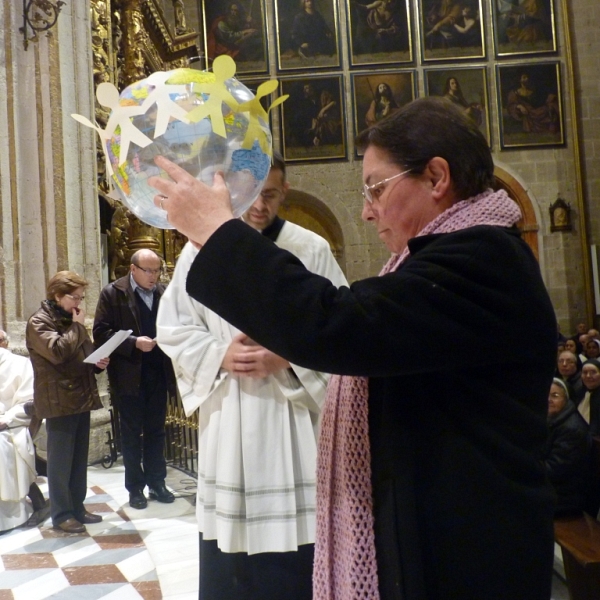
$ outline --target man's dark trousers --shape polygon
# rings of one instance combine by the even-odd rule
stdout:
[[[121,446],[125,472],[125,487],[130,492],[143,490],[145,486],[153,487],[164,482],[166,477],[166,463],[164,455],[165,427],[167,400],[167,385],[163,368],[154,363],[142,364],[140,392],[138,396],[120,396],[118,404],[121,430]]]

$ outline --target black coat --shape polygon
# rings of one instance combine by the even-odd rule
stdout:
[[[306,271],[295,257],[280,250],[239,221],[229,221],[213,235],[198,254],[188,276],[187,289],[192,296],[257,341],[296,364],[326,372],[369,376],[369,421],[378,577],[382,599],[425,600],[547,600],[550,595],[553,554],[553,493],[540,460],[547,438],[547,397],[556,361],[556,321],[534,257],[516,231],[479,225],[459,232],[418,237],[409,242],[411,256],[397,272],[356,282],[338,290],[325,279]]]
[[[573,402],[577,407],[583,399],[585,395],[586,389],[582,382],[581,375],[581,370],[578,370],[575,374],[569,377],[565,382],[567,386],[569,393],[569,397]]]
[[[136,348],[136,338],[142,335],[140,312],[130,281],[130,274],[127,275],[105,286],[101,292],[96,310],[93,328],[94,344],[98,347],[105,343],[119,330],[132,330],[132,334],[120,344],[112,354],[107,369],[111,391],[116,397],[123,396],[135,396],[139,394],[141,378],[143,352]],[[160,354],[167,383],[174,392],[175,380],[171,361],[158,346],[152,351]],[[158,283],[154,293],[154,301],[159,302],[165,288],[163,284]]]
[[[574,404],[569,401],[560,413],[548,419],[549,436],[544,457],[544,462],[551,482],[555,490],[557,497],[556,513],[561,514],[582,511],[591,479],[589,460],[591,448],[591,439],[588,425],[578,411]]]

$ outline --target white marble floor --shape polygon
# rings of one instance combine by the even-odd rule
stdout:
[[[100,466],[90,467],[88,473],[88,485],[98,485],[122,505],[128,516],[134,523],[137,530],[143,535],[146,546],[155,564],[164,600],[198,600],[198,534],[196,526],[194,501],[196,490],[196,480],[173,468],[168,469],[167,484],[179,498],[172,505],[149,502],[148,508],[140,511],[128,507],[128,494],[123,485],[123,468],[120,459],[111,469],[104,469]],[[560,549],[556,545],[555,554],[555,572],[551,600],[569,600],[569,595],[564,580],[564,573]]]
[[[104,469],[100,464],[88,468],[88,488],[99,488],[112,499],[111,503],[126,515],[141,538],[153,564],[155,573],[154,580],[158,579],[160,590],[151,591],[152,583],[145,584],[142,577],[136,591],[129,586],[118,587],[111,592],[108,587],[80,586],[76,589],[62,589],[61,595],[51,595],[51,597],[69,599],[76,597],[94,599],[127,600],[140,597],[149,600],[198,600],[198,536],[195,513],[196,480],[175,468],[168,468],[167,485],[177,495],[173,504],[162,504],[151,500],[145,510],[131,509],[128,504],[128,493],[123,486],[124,470],[120,459],[110,469]],[[551,600],[568,600],[569,596],[565,583],[560,551],[557,546],[555,553],[555,570]],[[0,572],[0,600],[27,600],[33,596],[20,593],[21,587],[12,591],[2,584],[2,572]],[[70,543],[74,543],[73,536],[58,535],[58,539],[42,542],[58,545],[51,548],[57,555],[63,544],[68,551]],[[88,526],[90,534],[97,534],[109,525],[105,523]],[[8,539],[0,538],[0,555],[3,546],[13,544],[21,538]],[[18,578],[18,571],[4,571],[5,576]],[[104,538],[96,536],[95,540],[101,543]],[[28,536],[28,530],[24,529],[21,535]],[[50,596],[38,594],[39,599]],[[87,543],[91,540],[82,539],[81,543]],[[88,578],[81,583],[92,583]],[[84,588],[89,588],[89,592],[83,593]],[[40,552],[33,547],[32,552]],[[6,547],[3,552],[10,553]]]
[[[88,486],[98,485],[118,502],[131,520],[142,537],[155,566],[162,592],[162,600],[198,600],[198,533],[195,514],[196,481],[177,469],[168,468],[167,485],[177,497],[173,504],[162,504],[151,500],[146,509],[138,510],[130,508],[128,504],[128,493],[123,484],[124,478],[124,469],[120,459],[111,468],[105,469],[100,465],[88,467]]]

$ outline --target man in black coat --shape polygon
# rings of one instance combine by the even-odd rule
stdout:
[[[161,258],[151,250],[143,249],[135,252],[131,258],[130,272],[125,276],[109,284],[102,290],[96,311],[93,329],[95,346],[100,346],[120,330],[132,330],[132,334],[112,353],[108,371],[112,401],[119,411],[122,453],[125,470],[125,486],[130,495],[130,506],[137,509],[146,508],[148,502],[143,490],[148,486],[150,498],[166,503],[174,502],[174,495],[165,487],[166,465],[164,454],[166,409],[168,391],[174,388],[174,374],[170,360],[156,344],[156,319],[159,301],[166,287],[158,282],[161,270]]]
[[[382,275],[339,288],[305,270],[293,256],[266,245],[254,231],[232,217],[227,189],[220,175],[209,188],[162,157],[155,159],[172,181],[154,177],[148,181],[161,193],[154,201],[165,209],[172,224],[202,247],[188,273],[187,293],[274,352],[304,366],[344,375],[330,380],[319,442],[314,600],[380,598],[384,600],[549,600],[553,561],[553,494],[540,459],[547,438],[547,397],[556,363],[556,318],[534,257],[515,227],[521,212],[503,191],[492,191],[494,166],[488,144],[475,125],[459,110],[440,98],[420,98],[369,128],[356,140],[363,150],[363,219],[372,223],[393,255]],[[438,351],[422,350],[418,340],[435,337]]]

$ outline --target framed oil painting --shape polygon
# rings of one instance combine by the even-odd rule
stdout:
[[[214,59],[221,55],[230,55],[235,61],[237,66],[236,75],[268,73],[267,35],[264,0],[202,0],[204,28],[205,52],[207,67],[210,68]]]
[[[275,0],[275,13],[278,65],[279,70],[295,70],[340,67],[340,62],[338,32],[338,7],[337,0]]]
[[[416,97],[416,74],[415,70],[405,71],[379,71],[368,73],[352,73],[352,90],[354,109],[354,129],[355,135],[367,127],[379,121],[411,101]],[[357,149],[355,154],[362,157],[362,153]]]
[[[425,92],[427,96],[438,96],[446,98],[463,110],[477,125],[490,145],[490,128],[487,71],[486,67],[480,67],[458,68],[450,68],[425,70],[424,74],[425,80]]]
[[[377,0],[373,1],[363,0],[346,0],[348,19],[350,51],[350,62],[352,66],[381,64],[379,65],[408,63],[412,62],[412,39],[409,0]]]
[[[492,0],[493,33],[496,57],[515,55],[533,54],[557,52],[556,40],[553,0]]]
[[[419,19],[421,48],[424,61],[471,59],[485,58],[484,29],[482,6],[481,0],[467,0],[460,2],[449,0],[416,0],[419,8]]]
[[[282,153],[286,162],[336,160],[347,159],[347,151],[343,99],[343,75],[330,75],[280,79],[280,95],[289,94],[289,98],[281,105],[282,143]]]
[[[498,91],[498,98],[500,125],[500,140],[502,149],[536,146],[555,146],[564,144],[563,112],[561,98],[560,64],[555,62],[496,66],[496,87]]]

